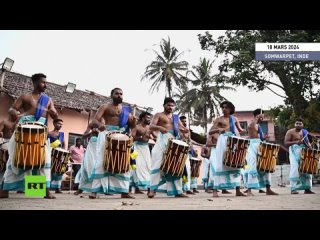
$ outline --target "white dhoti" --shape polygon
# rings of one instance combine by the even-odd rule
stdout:
[[[311,174],[299,173],[299,166],[301,159],[301,152],[304,147],[304,145],[299,145],[295,144],[291,146],[290,146],[289,150],[290,168],[290,186],[292,191],[305,190],[309,189],[310,191],[312,187],[312,176]]]
[[[260,171],[257,170],[257,162],[258,152],[261,140],[259,139],[250,139],[250,143],[246,159],[248,167],[248,169],[244,172],[248,174],[247,187],[247,188],[254,189],[260,189],[265,187],[268,185],[272,186],[271,185],[271,173]]]
[[[237,187],[240,187],[240,180],[241,178],[240,173],[240,169],[229,167],[224,165],[223,162],[224,157],[224,153],[227,147],[227,138],[233,134],[229,132],[226,133],[222,134],[221,134],[218,139],[216,149],[216,161],[213,162],[214,171],[214,189],[233,189]]]
[[[205,186],[205,188],[206,188],[208,184],[209,174],[209,159],[205,158],[203,158],[201,168],[201,174],[202,182]]]
[[[213,189],[214,187],[214,178],[215,174],[214,165],[216,161],[216,147],[211,147],[210,152],[209,167],[208,171],[209,170],[208,187],[209,188]]]
[[[14,151],[16,142],[15,141],[15,131],[9,141],[8,150],[9,154],[9,158],[7,162],[6,169],[4,176],[3,190],[11,191],[12,190],[21,191],[25,191],[25,182],[24,177],[30,175],[44,175],[46,178],[46,187],[50,189],[51,175],[51,151],[50,142],[48,138],[45,147],[45,164],[43,168],[35,170],[29,169],[31,170],[26,170],[20,169],[14,166],[13,162],[14,158]],[[24,123],[32,121],[33,122],[38,122],[44,124],[46,119],[42,117],[37,121],[34,116],[29,115],[24,117],[20,118],[19,123]]]
[[[103,165],[105,156],[105,148],[106,136],[108,132],[106,129],[106,131],[100,132],[98,136],[96,150],[96,156],[93,168],[90,179],[99,179],[101,186],[102,184],[102,189],[104,193],[129,193],[130,175],[130,171],[120,174],[106,172]],[[115,126],[107,126],[107,130],[119,130],[119,127]]]
[[[248,170],[243,168],[240,170],[240,174],[242,175],[243,185],[244,188],[247,188],[248,178]]]
[[[103,193],[105,192],[103,186],[103,185],[108,183],[106,182],[104,178],[97,178],[93,179],[92,174],[94,170],[94,166],[96,158],[97,142],[97,137],[93,136],[90,139],[88,144],[86,150],[82,163],[82,165],[76,176],[75,180],[75,184],[79,182],[79,189],[80,189],[86,192]]]
[[[185,166],[187,173],[187,177],[183,177],[182,180],[182,190],[185,191],[190,191],[191,187],[191,175],[190,158],[190,154],[189,156],[186,160]]]
[[[257,160],[259,148],[261,140],[257,138],[258,139],[250,139],[250,143],[248,151],[246,158],[246,163],[247,161],[248,168],[243,171],[244,175],[244,182],[246,187],[252,189],[259,189],[263,188],[267,186],[271,186],[271,173],[261,171],[257,170]]]
[[[197,177],[191,177],[190,188],[193,189],[197,189],[198,185],[197,183],[198,179]]]
[[[51,184],[50,188],[53,189],[60,189],[61,187],[62,180],[63,176],[63,174],[52,173],[51,178]]]
[[[1,149],[5,151],[7,156],[8,154],[8,148],[10,139],[3,138],[1,143],[2,145],[1,144]],[[2,186],[4,174],[4,169],[2,173],[0,170],[0,189],[2,189]],[[2,159],[3,162],[1,163],[0,164],[3,164],[2,165],[5,169],[6,162],[4,160],[6,159]],[[2,154],[5,154],[3,151]],[[2,156],[3,158],[6,156]]]
[[[138,188],[143,190],[147,190],[150,186],[150,181],[151,161],[151,156],[148,142],[141,142],[137,141],[135,142],[134,143],[134,150],[137,151],[138,155],[136,159],[136,169],[132,171],[132,175],[133,185]]]
[[[260,189],[259,180],[257,168],[257,160],[258,152],[261,140],[259,139],[250,139],[250,142],[248,152],[246,158],[246,160],[248,167],[249,168],[244,171],[248,174],[247,185],[246,183],[247,188],[254,189]]]
[[[176,177],[165,175],[160,169],[160,168],[169,138],[175,138],[171,133],[162,134],[160,132],[156,143],[152,150],[151,174],[150,189],[157,192],[165,192],[168,196],[177,195],[182,193],[182,177]]]

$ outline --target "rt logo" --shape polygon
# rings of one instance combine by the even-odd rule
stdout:
[[[45,176],[25,176],[25,196],[35,196],[44,197],[46,194],[46,180]]]

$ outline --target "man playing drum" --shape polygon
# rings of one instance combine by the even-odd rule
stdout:
[[[63,120],[61,119],[55,119],[53,120],[54,130],[48,132],[48,137],[50,141],[50,144],[52,149],[57,148],[65,148],[64,133],[63,131],[60,131],[62,127],[63,123]],[[55,189],[55,193],[63,193],[59,190],[61,189],[61,185],[63,174],[53,173],[52,172],[51,179],[51,189]]]
[[[183,197],[188,197],[182,193],[182,181],[181,177],[171,176],[167,174],[160,170],[160,168],[167,145],[170,138],[179,138],[179,131],[186,133],[190,131],[183,126],[178,116],[172,113],[175,107],[175,101],[171,98],[165,98],[163,106],[164,107],[164,111],[155,114],[151,122],[150,129],[152,131],[160,131],[160,133],[158,134],[156,143],[152,150],[151,174],[150,191],[148,195],[149,198],[153,198],[155,196],[155,192],[165,192],[168,196]]]
[[[208,176],[207,193],[212,193],[214,188],[214,168],[213,170],[214,163],[216,160],[216,148],[217,140],[219,136],[219,133],[210,134],[214,128],[214,124],[207,135],[206,147],[208,148],[208,154],[207,152],[208,158]],[[222,190],[225,191],[227,190]]]
[[[23,124],[30,122],[36,122],[47,125],[47,121],[48,113],[55,120],[58,116],[58,115],[51,98],[44,94],[46,87],[46,76],[40,73],[39,74],[35,74],[31,77],[34,89],[33,89],[32,93],[24,94],[20,96],[9,110],[9,113],[14,119],[19,117],[19,123]],[[24,181],[24,177],[27,175],[45,175],[46,179],[46,194],[45,198],[51,199],[56,197],[52,196],[49,190],[51,179],[51,150],[49,140],[46,140],[45,151],[45,163],[44,167],[38,170],[26,169],[25,170],[18,168],[13,164],[15,144],[15,135],[14,133],[9,142],[9,157],[6,171],[4,175],[4,182],[3,187],[4,193],[0,197],[8,197],[8,190],[14,190],[23,191],[25,186]],[[22,114],[18,115],[21,110]]]
[[[204,186],[205,191],[207,192],[209,191],[208,187],[209,173],[210,164],[209,163],[211,147],[204,145],[201,149],[201,155],[203,159],[202,160],[201,170],[202,176],[202,182]],[[207,143],[208,141],[208,136],[207,138]],[[212,194],[212,190],[210,190],[211,192]]]
[[[191,171],[190,158],[193,157],[194,154],[195,156],[195,152],[191,143],[191,138],[190,129],[189,131],[185,133],[181,133],[181,140],[189,144],[190,148],[189,154],[189,158],[186,160],[185,169],[185,175],[183,175],[182,182],[182,189],[184,193],[189,194],[193,194],[198,193],[197,188],[197,178],[191,178]],[[179,118],[184,127],[187,128],[187,118],[184,116],[180,116],[180,118]],[[193,189],[193,191],[190,190]]]
[[[247,189],[248,187],[247,196],[253,196],[251,189],[259,189],[266,186],[266,195],[279,195],[271,190],[271,173],[269,172],[257,171],[257,159],[259,147],[261,142],[265,139],[264,134],[259,124],[263,121],[264,117],[264,111],[261,109],[257,109],[253,111],[254,118],[251,122],[248,127],[248,132],[250,143],[249,150],[246,159],[248,165],[248,169],[244,170],[249,173],[248,174]]]
[[[151,160],[151,156],[148,143],[150,138],[153,138],[152,132],[150,131],[149,126],[151,121],[152,115],[147,112],[142,112],[139,117],[139,124],[133,129],[132,134],[134,141],[134,150],[137,151],[138,155],[136,159],[136,169],[132,170],[133,185],[135,188],[135,194],[144,193],[140,190],[150,190],[150,182]]]
[[[295,122],[295,128],[288,130],[285,136],[284,144],[289,147],[290,171],[290,178],[291,194],[298,194],[298,190],[304,190],[304,194],[315,194],[311,191],[312,185],[312,174],[300,173],[299,170],[299,165],[301,160],[301,156],[302,150],[306,147],[312,148],[311,147],[308,137],[308,131],[305,129],[303,129],[304,124],[302,118],[297,118]]]
[[[119,88],[114,88],[111,92],[112,103],[103,104],[99,108],[94,118],[100,124],[99,128],[101,131],[98,136],[97,143],[97,150],[94,169],[92,171],[91,179],[97,179],[101,178],[101,182],[103,189],[103,193],[121,193],[121,198],[134,198],[133,196],[129,195],[130,171],[123,173],[114,173],[108,172],[104,169],[104,165],[106,146],[105,148],[106,140],[106,136],[109,132],[114,130],[126,132],[128,133],[130,129],[134,128],[136,124],[136,117],[131,114],[131,107],[122,105],[123,97],[123,91]],[[92,197],[95,197],[93,192]],[[105,124],[104,127],[103,120]]]
[[[218,197],[217,189],[221,189],[223,190],[236,188],[236,196],[246,196],[240,190],[240,183],[241,179],[240,172],[240,168],[236,168],[225,166],[223,163],[224,157],[224,153],[226,149],[228,136],[236,136],[235,128],[240,132],[244,131],[241,127],[237,118],[231,115],[235,112],[235,107],[230,101],[225,101],[220,104],[221,109],[222,107],[223,116],[219,117],[215,120],[211,129],[208,134],[212,135],[218,133],[220,134],[218,138],[215,153],[212,149],[210,159],[216,157],[216,160],[210,161],[213,175],[214,180],[213,193],[213,197]]]
[[[95,120],[90,122],[85,132],[84,131],[83,139],[89,139],[88,143],[82,162],[81,167],[78,174],[80,174],[79,185],[79,189],[73,194],[77,195],[82,193],[83,191],[90,192],[89,199],[95,199],[97,193],[104,193],[103,186],[102,182],[103,178],[97,178],[93,179],[91,175],[92,171],[93,171],[96,158],[96,153],[97,141],[99,132],[98,128],[100,123]]]
[[[6,167],[6,162],[8,159],[8,147],[9,141],[14,132],[15,128],[15,125],[18,119],[13,117],[15,116],[9,115],[8,119],[1,122],[0,125],[0,152],[1,156],[0,161],[0,196],[2,192],[2,186],[4,171]]]

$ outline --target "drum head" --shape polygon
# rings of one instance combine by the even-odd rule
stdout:
[[[109,135],[112,140],[129,140],[129,136],[125,134],[119,133],[113,133]]]
[[[280,147],[280,145],[278,144],[271,143],[265,142],[261,142],[261,145],[265,146],[274,147]]]
[[[236,136],[227,136],[230,138],[238,140],[249,141],[249,139],[244,138]]]
[[[63,152],[68,153],[70,152],[62,148],[53,148],[56,150],[60,152]]]
[[[183,141],[175,139],[173,139],[172,142],[176,143],[177,145],[186,146],[190,146],[188,144]]]
[[[44,127],[40,125],[25,124],[22,124],[21,127],[22,128],[37,129],[43,129]]]

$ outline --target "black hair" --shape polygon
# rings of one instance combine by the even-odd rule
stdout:
[[[226,106],[230,109],[230,113],[231,115],[234,114],[235,110],[235,106],[229,101],[223,101],[220,105],[221,109],[223,106],[224,105],[228,105]]]
[[[82,141],[82,139],[80,138],[76,138],[76,143],[78,141]]]
[[[58,118],[56,119],[54,119],[53,122],[54,124],[59,122],[63,122],[63,120]]]
[[[31,78],[33,83],[39,82],[38,81],[42,78],[46,78],[46,75],[45,75],[41,73],[38,73],[31,76]]]
[[[164,105],[168,103],[174,103],[175,104],[174,98],[173,100],[171,97],[166,97],[164,100]]]
[[[261,109],[259,108],[253,111],[254,118],[255,117],[260,114],[265,112]]]
[[[298,119],[297,117],[295,121],[297,122],[298,121],[304,123],[304,120],[300,117],[298,117]]]
[[[121,90],[122,92],[122,89],[117,87],[111,90],[111,97],[116,90]]]
[[[185,117],[187,116],[180,116],[180,118],[179,118],[181,121],[188,118]]]
[[[141,122],[142,118],[144,118],[146,116],[152,116],[152,114],[148,112],[145,111],[143,112],[139,115],[139,119]]]

